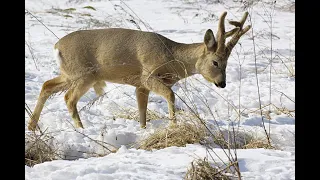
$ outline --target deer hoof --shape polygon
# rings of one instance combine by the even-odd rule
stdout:
[[[169,124],[169,127],[175,127],[177,125],[177,121],[175,120],[171,120]]]
[[[143,129],[146,129],[146,125],[141,125],[139,126]]]
[[[84,128],[81,122],[79,121],[78,120],[75,124],[76,129],[77,128],[81,128],[84,129]]]
[[[28,130],[31,131],[35,131],[36,127],[36,125],[35,124],[31,122],[31,123],[28,124]]]

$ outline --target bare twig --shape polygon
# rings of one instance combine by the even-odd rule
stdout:
[[[264,120],[262,112],[261,104],[260,91],[258,78],[257,65],[257,57],[255,47],[255,38],[253,32],[254,28],[253,27],[252,20],[252,16],[249,12],[249,20],[252,28],[251,32],[252,36],[253,47],[254,55],[255,69],[256,81],[258,92],[259,105],[260,113],[262,121],[263,128],[264,130],[269,144],[271,145],[270,138],[268,132],[266,130],[265,123],[264,125]],[[252,8],[253,10],[253,7]]]
[[[24,10],[28,12],[27,13],[34,17],[38,22],[39,22],[48,30],[58,39],[60,38],[54,33],[52,32],[54,31],[52,31],[43,23],[35,16],[29,11],[26,9]]]
[[[25,43],[28,47],[33,60],[36,68],[39,72],[39,70],[37,66],[36,59],[31,48],[31,47],[27,42],[26,40]]]

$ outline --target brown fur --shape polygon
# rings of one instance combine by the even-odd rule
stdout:
[[[219,87],[224,87],[226,78],[225,71],[227,64],[227,60],[233,47],[242,35],[250,29],[249,26],[242,29],[247,13],[245,15],[240,22],[231,22],[237,27],[228,32],[224,32],[224,23],[226,12],[221,15],[217,36],[217,40],[210,29],[206,32],[203,43],[185,44],[173,41],[157,33],[118,28],[91,30],[82,30],[71,33],[60,39],[55,45],[55,49],[59,50],[60,67],[61,75],[44,83],[35,109],[32,117],[29,122],[28,130],[35,130],[43,105],[51,94],[68,89],[65,98],[68,109],[75,123],[76,127],[83,127],[76,106],[79,99],[92,87],[98,95],[102,95],[104,86],[106,81],[115,83],[128,84],[136,87],[136,93],[140,115],[140,123],[142,128],[146,128],[146,112],[149,92],[152,91],[157,94],[163,96],[168,102],[169,115],[170,119],[175,120],[175,109],[174,107],[175,97],[171,87],[178,81],[191,75],[201,73],[206,80],[214,83]],[[232,36],[231,40],[225,47],[225,38]],[[218,64],[218,68],[213,64],[214,60]]]

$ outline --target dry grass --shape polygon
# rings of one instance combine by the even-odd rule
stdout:
[[[131,119],[134,120],[139,121],[139,111],[137,110],[135,110],[123,108],[121,110],[114,112],[114,119],[117,118]],[[161,119],[165,118],[158,113],[154,111],[147,109],[147,114],[146,112],[147,120],[148,121],[157,119]]]
[[[172,146],[183,147],[185,147],[187,143],[188,144],[200,143],[203,139],[204,140],[207,135],[206,130],[203,125],[194,123],[182,122],[175,125],[172,125],[166,128],[161,128],[139,143],[140,144],[139,149],[149,150],[156,149],[161,149]]]
[[[94,7],[90,6],[86,6],[82,8],[90,9],[96,11],[96,9]]]
[[[57,159],[57,155],[56,151],[53,147],[49,142],[52,138],[52,137],[41,135],[40,136],[33,134],[30,135],[26,134],[25,137],[25,165],[32,167],[36,164],[42,163],[47,161],[51,161]]]
[[[275,108],[275,114],[279,115],[281,114],[285,114],[289,116],[290,117],[295,117],[295,110],[290,110],[285,107],[278,107],[274,105],[273,105]]]
[[[274,146],[268,144],[267,140],[257,139],[253,139],[251,140],[246,144],[242,146],[242,149],[255,149],[259,148],[270,149],[275,149],[275,147],[272,147]]]
[[[233,136],[233,132],[231,131],[223,130],[220,132],[214,132],[215,136],[211,138],[213,138],[213,142],[220,147],[226,149],[230,148],[232,149],[236,148],[237,149],[251,149],[262,148],[269,149],[273,149],[275,148],[267,143],[269,142],[265,139],[260,138],[253,135],[247,132],[242,132],[240,131],[236,132],[235,137]]]
[[[270,114],[273,113],[277,114],[278,115],[285,114],[291,117],[295,117],[295,110],[291,110],[286,108],[287,107],[279,107],[274,104],[270,104],[263,106],[262,109],[261,108],[262,114],[266,119],[270,120],[271,118]],[[253,113],[260,115],[261,113],[259,108],[256,109],[252,111],[247,112],[246,114]],[[266,109],[270,109],[269,106],[271,106],[271,109],[272,110],[268,110]],[[293,102],[290,98],[289,100]],[[283,96],[285,96],[284,94]]]
[[[172,125],[168,127],[162,127],[157,130],[146,138],[139,142],[137,148],[147,150],[157,149],[161,149],[172,146],[183,147],[187,144],[191,144],[198,143],[211,146],[212,145],[217,146],[224,149],[252,149],[257,148],[274,149],[274,147],[268,144],[267,140],[254,135],[251,133],[243,131],[237,131],[234,136],[232,131],[224,130],[219,131],[215,131],[211,130],[212,134],[208,132],[204,125],[197,121],[189,121],[183,122],[183,121],[175,125]]]
[[[214,167],[208,162],[206,158],[202,159],[198,159],[192,162],[191,163],[191,168],[189,168],[186,175],[184,179],[187,180],[228,180],[232,179],[230,177],[226,175],[226,173],[224,169],[220,170],[219,168],[215,167]]]

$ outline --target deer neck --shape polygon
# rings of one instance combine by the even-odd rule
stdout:
[[[183,62],[183,63],[187,72],[187,76],[186,77],[190,76],[194,74],[198,74],[200,73],[196,71],[195,65],[198,59],[202,56],[205,51],[205,47],[206,47],[204,43],[198,43],[188,44],[178,43],[173,49],[173,54],[176,61]]]

